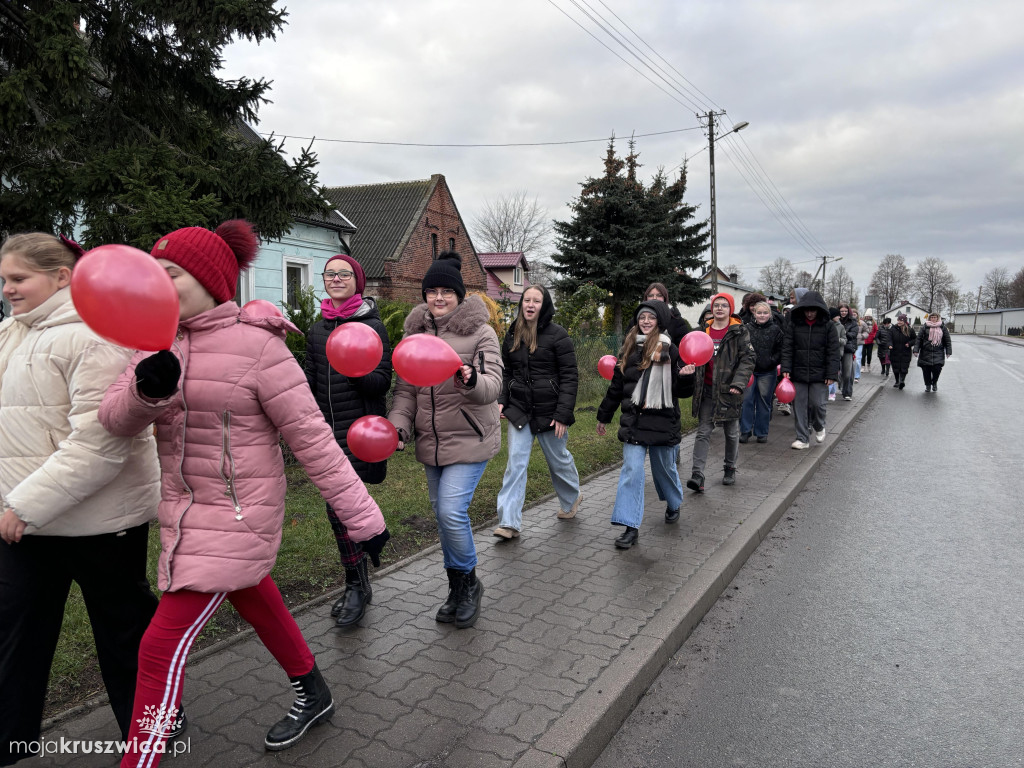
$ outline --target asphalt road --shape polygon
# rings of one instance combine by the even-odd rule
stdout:
[[[1024,348],[982,338],[954,336],[954,357],[947,363],[936,394],[924,393],[919,369],[912,366],[906,391],[886,388],[834,452],[641,701],[595,765],[599,768],[754,766],[901,766],[1000,768],[1024,765],[1024,482]],[[792,427],[776,417],[771,430]]]

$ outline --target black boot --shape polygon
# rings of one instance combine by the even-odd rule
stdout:
[[[331,717],[334,711],[334,703],[330,691],[315,663],[313,669],[305,675],[289,679],[298,696],[287,715],[270,729],[265,739],[265,748],[270,751],[279,751],[291,747],[303,737],[308,729],[325,721]]]
[[[725,466],[724,469],[724,474],[722,482],[723,485],[731,485],[735,484],[736,468]]]
[[[346,589],[343,595],[334,605],[331,612],[333,616],[337,617],[336,626],[340,628],[347,627],[358,623],[364,615],[366,606],[372,602],[372,590],[369,579],[367,559],[364,555],[355,567],[346,567]]]
[[[461,572],[454,569],[447,569],[449,585],[449,590],[447,598],[444,604],[438,610],[435,618],[437,622],[448,623],[453,623],[456,619],[456,613],[458,602],[458,595],[461,584]]]
[[[461,581],[461,587],[458,593],[458,601],[455,618],[456,628],[467,628],[474,625],[479,615],[484,588],[481,581],[477,577],[474,569],[467,573],[460,573]]]
[[[696,492],[704,492],[704,476],[701,472],[694,471],[692,474],[690,479],[686,481],[686,487]]]
[[[666,505],[665,516],[665,522],[669,524],[675,523],[679,520],[680,514],[680,509],[673,509]]]
[[[638,542],[638,529],[636,528],[627,526],[624,531],[615,541],[615,545],[617,548],[628,549]]]

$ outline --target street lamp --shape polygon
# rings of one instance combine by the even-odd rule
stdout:
[[[718,112],[709,111],[706,116],[708,121],[710,177],[710,224],[711,246],[711,285],[713,294],[718,293],[718,270],[716,214],[715,179],[714,155],[715,135],[715,117],[725,114],[725,110]],[[737,124],[722,137],[739,131],[748,126],[750,122],[744,121]]]

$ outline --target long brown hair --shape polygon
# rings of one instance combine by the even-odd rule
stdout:
[[[657,324],[655,330],[645,338],[644,346],[641,352],[640,370],[644,370],[652,364],[660,355],[662,343],[660,339],[662,329]],[[639,325],[635,324],[626,335],[619,357],[619,368],[624,374],[627,361],[637,347],[637,337],[639,333]]]
[[[545,297],[545,293],[541,286],[532,285],[524,289],[520,302],[520,310],[513,326],[513,339],[511,351],[515,351],[525,344],[531,354],[535,352],[537,347],[538,324],[540,312],[532,322],[526,320],[522,311],[522,302],[527,291],[534,290],[541,294],[543,309],[543,301]]]

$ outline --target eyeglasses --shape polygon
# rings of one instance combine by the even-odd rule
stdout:
[[[337,279],[344,281],[348,281],[354,277],[354,273],[350,271],[340,271],[336,272],[332,271],[325,271],[322,275],[326,283]]]
[[[443,298],[448,299],[456,295],[455,290],[447,288],[441,289],[428,289],[424,292],[427,298],[436,298],[440,294]]]

